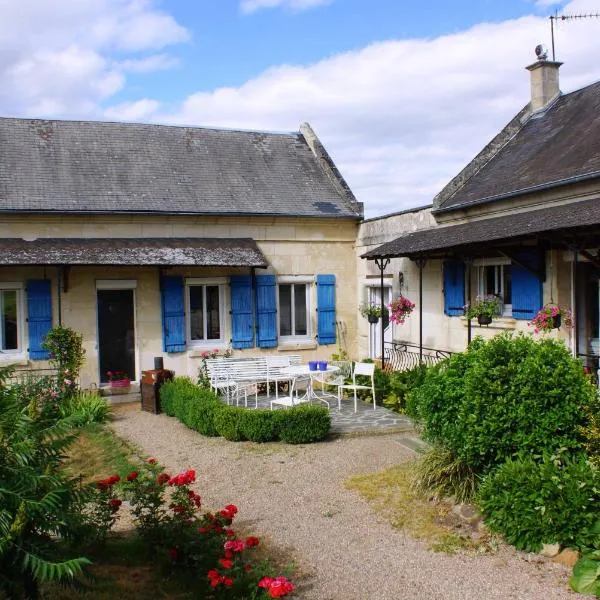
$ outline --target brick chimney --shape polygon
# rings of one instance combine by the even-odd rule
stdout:
[[[530,71],[531,83],[531,100],[530,105],[532,112],[542,111],[560,95],[559,80],[559,68],[564,63],[546,60],[547,53],[542,46],[537,46],[536,51],[539,60],[525,68]]]

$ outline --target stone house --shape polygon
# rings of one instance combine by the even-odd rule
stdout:
[[[87,357],[81,375],[82,386],[106,383],[108,370],[122,370],[136,381],[143,369],[153,368],[153,356],[164,356],[165,367],[196,377],[203,352],[232,348],[235,353],[290,353],[324,359],[340,348],[356,354],[356,280],[355,241],[363,210],[311,128],[306,124],[296,133],[270,133],[138,124],[0,118],[0,363],[36,369],[46,367],[48,356],[40,345],[50,326],[61,324],[82,333]]]
[[[389,275],[395,293],[401,289],[418,306],[408,323],[394,330],[393,339],[409,341],[417,347],[455,351],[464,349],[472,335],[490,336],[504,330],[533,331],[529,323],[543,305],[554,303],[573,312],[575,327],[571,330],[562,328],[553,334],[565,339],[575,353],[583,356],[596,369],[599,351],[600,219],[600,81],[568,94],[560,93],[558,72],[561,64],[541,58],[530,66],[531,100],[434,199],[432,207],[393,218],[400,222],[389,228],[390,218],[382,217],[378,223],[367,222],[361,227],[357,254],[369,262],[361,268],[372,276]],[[500,299],[502,315],[483,328],[464,317],[463,305],[489,293]],[[388,228],[387,238],[374,248],[372,231]],[[359,351],[367,351],[362,335]],[[434,221],[428,224],[429,210]]]

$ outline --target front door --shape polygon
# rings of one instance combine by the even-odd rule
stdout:
[[[381,342],[382,328],[384,333],[384,342],[392,342],[392,328],[388,317],[380,318],[377,323],[369,326],[369,357],[374,359],[381,356]],[[368,300],[369,304],[374,304],[380,307],[381,301],[381,287],[373,287],[368,287]],[[391,301],[391,287],[384,287],[384,305],[387,307]]]
[[[97,290],[98,335],[99,353],[100,383],[105,383],[109,380],[107,371],[121,371],[127,374],[131,380],[137,379],[135,371],[135,341],[134,318],[134,289],[106,290]]]

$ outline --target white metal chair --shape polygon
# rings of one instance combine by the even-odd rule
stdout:
[[[291,389],[291,381],[293,378],[288,374],[282,373],[282,370],[291,366],[291,360],[289,356],[266,356],[266,363],[267,373],[266,377],[267,391],[267,398],[270,394],[270,384],[274,382],[275,386],[276,398],[279,398],[278,389],[279,382],[288,382]]]
[[[309,402],[309,397],[305,395],[299,398],[298,395],[297,390],[294,390],[296,381],[294,377],[290,383],[289,391],[289,395],[276,397],[276,398],[270,401],[270,407],[272,411],[274,405],[278,405],[286,407],[293,407],[299,404]]]
[[[352,375],[352,363],[349,361],[330,361],[329,365],[337,367],[340,370],[330,373],[324,371],[314,378],[315,383],[317,380],[321,385],[321,394],[333,396],[335,394],[329,394],[325,387],[334,387],[336,388],[344,384],[346,380]],[[341,410],[341,400],[339,392],[338,395],[338,410]]]
[[[354,412],[357,412],[357,390],[371,390],[373,401],[373,408],[376,409],[376,404],[374,378],[375,367],[375,363],[367,363],[355,362],[352,374],[352,384],[342,384],[338,386],[338,405],[341,409],[341,398],[343,390],[352,390],[354,394]],[[371,385],[357,384],[356,381],[357,376],[370,377],[371,381]]]

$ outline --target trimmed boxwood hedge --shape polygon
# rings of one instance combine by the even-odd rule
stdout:
[[[331,418],[327,407],[304,405],[284,410],[251,410],[223,404],[213,392],[199,387],[186,377],[178,377],[162,385],[160,390],[161,408],[164,413],[177,418],[190,428],[208,436],[221,436],[231,441],[252,441],[256,442],[281,441],[294,444],[315,442],[327,437],[331,424]]]

